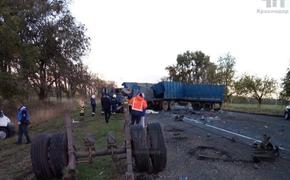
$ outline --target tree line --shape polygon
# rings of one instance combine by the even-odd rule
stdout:
[[[107,82],[95,75],[89,72],[87,67],[82,63],[81,59],[90,49],[90,39],[86,34],[86,29],[84,25],[76,22],[68,8],[69,0],[0,0],[0,98],[7,99],[16,96],[22,96],[27,97],[33,95],[37,95],[40,100],[45,100],[48,96],[53,94],[59,99],[64,96],[71,97],[80,94],[84,95],[95,92],[98,87],[105,86]]]
[[[225,101],[228,102],[231,100],[232,96],[245,96],[253,98],[261,105],[264,98],[268,98],[272,96],[277,90],[279,85],[276,80],[267,76],[261,77],[249,74],[244,74],[240,77],[237,78],[235,69],[236,61],[235,57],[229,53],[222,57],[219,57],[216,63],[210,61],[210,57],[201,51],[187,51],[182,54],[178,54],[176,61],[176,64],[171,65],[166,67],[168,74],[167,80],[172,81],[179,81],[187,83],[195,83],[223,85],[225,86]],[[280,98],[284,100],[288,100],[290,96],[290,68],[288,71],[284,79],[282,85],[283,89],[280,93]]]

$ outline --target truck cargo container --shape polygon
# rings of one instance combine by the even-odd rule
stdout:
[[[225,87],[222,85],[200,84],[193,84],[178,82],[173,82],[163,81],[156,84],[151,87],[153,91],[154,97],[154,101],[158,101],[160,106],[164,109],[170,109],[172,105],[177,102],[182,103],[187,103],[187,102],[191,103],[193,109],[198,110],[202,108],[206,109],[210,109],[214,108],[214,105],[217,104],[221,106],[224,100],[224,91]]]
[[[145,93],[145,99],[147,100],[150,107],[157,110],[169,110],[177,103],[182,104],[186,104],[190,103],[194,110],[200,110],[201,108],[208,109],[213,109],[215,104],[220,105],[216,108],[220,108],[223,102],[224,98],[224,91],[225,87],[222,85],[198,84],[191,84],[179,82],[162,81],[156,84],[147,83],[125,82],[122,85],[126,88],[131,90],[131,95],[129,96],[134,96],[140,92]]]

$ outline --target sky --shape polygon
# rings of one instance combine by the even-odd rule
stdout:
[[[266,0],[71,0],[70,9],[77,22],[82,23],[87,27],[87,34],[91,39],[91,51],[83,59],[84,63],[89,66],[90,71],[96,73],[104,79],[114,81],[120,86],[123,81],[146,82],[158,82],[163,77],[168,76],[165,67],[176,63],[177,55],[189,50],[194,51],[199,50],[210,56],[211,62],[217,62],[219,57],[229,53],[236,58],[236,65],[237,77],[245,73],[262,77],[266,75],[275,79],[279,82],[285,76],[287,69],[290,65],[290,0],[276,0],[278,7],[273,7],[274,0],[268,0],[272,7],[266,7]],[[280,6],[283,1],[285,5]]]

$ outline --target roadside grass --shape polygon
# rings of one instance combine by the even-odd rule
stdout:
[[[276,115],[283,115],[283,111],[285,107],[284,105],[276,105],[262,104],[260,108],[259,108],[258,104],[227,104],[225,103],[222,108],[222,109],[226,110],[230,110],[246,112],[253,113],[263,114]]]
[[[38,100],[28,101],[28,102],[24,104],[28,107],[32,121],[31,127],[42,123],[47,121],[58,117],[63,115],[64,113],[65,112],[69,110],[74,109],[78,106],[77,99],[64,99],[60,101],[53,100],[49,101],[45,101],[43,102]],[[8,103],[6,103],[3,107],[4,113],[10,118],[12,122],[16,124],[17,123],[16,116],[17,108],[16,102],[12,101]]]
[[[118,148],[124,143],[124,137],[123,122],[124,124],[123,118],[123,114],[118,114],[112,115],[108,125],[105,121],[104,116],[100,115],[101,110],[98,105],[97,110],[95,117],[91,117],[89,112],[86,113],[85,122],[85,126],[83,126],[80,121],[79,127],[75,127],[74,133],[75,137],[76,149],[84,151],[85,146],[83,144],[83,138],[88,135],[96,138],[95,146],[96,150],[101,149],[106,149],[107,145],[106,141],[108,132],[113,131],[117,140]],[[78,164],[77,169],[77,179],[89,179],[87,180],[93,179],[95,180],[118,179],[120,175],[119,175],[117,170],[112,161],[111,156],[104,157],[96,157],[91,164]]]
[[[75,128],[74,129],[75,145],[77,150],[85,150],[85,146],[83,144],[83,138],[88,134],[94,135],[96,137],[96,141],[95,145],[96,149],[102,149],[106,148],[106,140],[107,132],[114,130],[118,145],[120,145],[124,142],[123,125],[123,114],[117,114],[112,116],[108,124],[106,124],[104,118],[100,113],[100,108],[98,105],[96,116],[91,118],[90,110],[87,106],[85,120],[74,124]],[[22,144],[24,145],[15,145],[17,135],[15,136],[0,142],[0,179],[7,180],[13,179],[18,180],[22,180],[24,179],[31,180],[35,179],[32,168],[30,157],[30,145]],[[94,159],[92,164],[77,164],[77,179],[93,180],[102,179],[118,179],[119,175],[114,165],[113,164],[110,156],[106,157],[98,157]],[[32,138],[39,133],[51,133],[65,130],[64,119],[64,114],[57,117],[38,124],[33,125],[30,129],[30,135]],[[74,110],[71,114],[71,116],[75,121],[79,121],[80,119],[78,110]],[[25,144],[25,137],[23,140]]]
[[[22,145],[16,145],[15,143],[17,138],[17,134],[12,137],[2,141],[0,141],[0,179],[8,180],[13,179],[17,180],[30,179],[35,179],[32,171],[32,167],[30,157],[30,145],[25,144],[26,140],[23,136]],[[62,131],[64,126],[64,122],[63,117],[59,117],[41,124],[35,125],[29,129],[29,133],[31,138],[40,133],[47,132],[53,132]]]

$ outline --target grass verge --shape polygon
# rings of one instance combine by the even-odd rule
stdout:
[[[30,145],[22,144],[24,145],[15,145],[17,136],[15,136],[0,142],[0,179],[3,180],[19,180],[27,179],[30,180],[35,179],[32,171],[32,167],[30,159]],[[123,114],[116,114],[111,117],[109,124],[106,124],[104,118],[100,113],[100,108],[99,106],[95,117],[90,117],[90,109],[87,107],[85,120],[75,124],[74,133],[76,150],[84,150],[83,139],[88,133],[96,137],[96,143],[95,145],[97,149],[101,149],[106,148],[106,136],[109,131],[114,131],[117,139],[118,145],[120,145],[124,142],[123,125]],[[118,179],[120,175],[112,162],[111,157],[106,157],[95,158],[92,164],[77,164],[77,179],[82,180],[114,179]],[[64,125],[64,120],[63,115],[59,117],[51,119],[40,124],[38,124],[30,128],[30,133],[31,137],[43,132],[48,133],[56,132],[65,130]],[[80,121],[79,113],[76,109],[70,116],[76,121]]]
[[[276,105],[262,104],[260,108],[259,108],[258,104],[224,104],[222,109],[227,110],[231,110],[244,112],[251,113],[263,114],[274,115],[283,115],[283,111],[285,107],[284,105]]]

